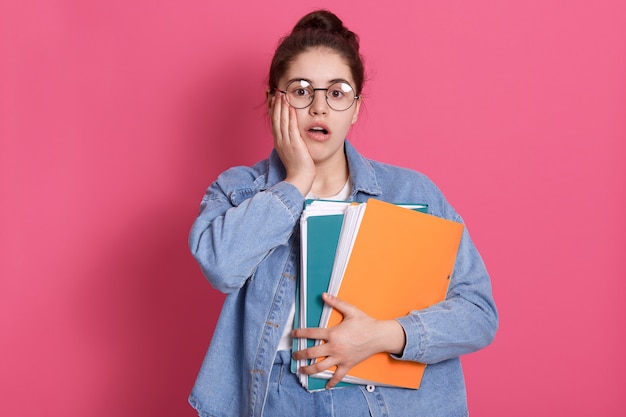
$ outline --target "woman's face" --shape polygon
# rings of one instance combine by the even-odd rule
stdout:
[[[348,109],[344,111],[337,111],[329,107],[325,95],[326,91],[315,91],[312,104],[305,108],[296,110],[297,121],[300,133],[316,165],[337,162],[346,163],[343,151],[344,140],[352,124],[357,121],[361,100],[359,99]],[[354,88],[354,82],[350,68],[339,54],[329,49],[314,49],[300,54],[293,61],[284,75],[278,82],[278,88],[284,90],[292,80],[306,80],[315,88],[327,88],[332,84],[340,80],[347,82]]]

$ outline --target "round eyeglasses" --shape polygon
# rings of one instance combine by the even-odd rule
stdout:
[[[314,88],[310,82],[302,79],[290,81],[285,90],[275,89],[286,95],[287,102],[293,107],[297,109],[303,109],[311,105],[313,102],[316,91],[325,91],[325,98],[327,103],[330,108],[336,111],[344,111],[349,109],[359,97],[355,94],[354,90],[350,84],[344,81],[335,82],[327,88]]]

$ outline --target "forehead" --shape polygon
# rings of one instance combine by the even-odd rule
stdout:
[[[343,79],[354,85],[352,74],[350,68],[343,57],[339,54],[331,50],[325,49],[314,49],[300,54],[291,62],[284,76],[280,79],[279,83],[284,84],[294,79],[305,79],[309,80],[316,86],[326,85],[336,80]]]

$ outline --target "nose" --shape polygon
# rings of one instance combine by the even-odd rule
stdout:
[[[326,89],[315,89],[313,96],[313,100],[309,108],[310,113],[314,115],[325,114],[327,113],[329,108],[328,104],[326,100]]]

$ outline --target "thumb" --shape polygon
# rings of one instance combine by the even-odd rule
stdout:
[[[356,307],[342,300],[337,297],[325,292],[322,295],[324,302],[341,313],[345,318],[356,313],[357,310]]]

